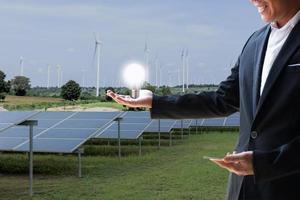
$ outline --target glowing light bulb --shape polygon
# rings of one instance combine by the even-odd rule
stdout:
[[[124,69],[123,73],[123,77],[127,85],[132,91],[132,96],[133,98],[137,98],[139,95],[139,91],[145,80],[145,78],[146,76],[144,67],[142,65],[135,63],[134,63],[127,65]]]

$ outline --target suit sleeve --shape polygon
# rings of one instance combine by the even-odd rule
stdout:
[[[207,118],[216,117],[227,116],[239,110],[239,58],[235,66],[231,70],[230,76],[224,81],[219,84],[217,91],[213,92],[204,92],[197,94],[174,95],[168,96],[158,96],[154,95],[152,103],[151,116],[153,118],[161,118],[159,119],[168,118],[173,119],[196,118]]]
[[[259,183],[260,182],[269,181],[273,180],[294,174],[300,172],[300,161],[299,157],[300,147],[300,137],[297,137],[289,143],[283,145],[278,148],[271,151],[263,151],[255,150],[253,156],[253,164],[255,181]]]

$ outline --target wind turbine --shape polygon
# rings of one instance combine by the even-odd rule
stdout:
[[[59,88],[60,87],[61,79],[61,73],[62,69],[61,65],[57,65],[57,77],[58,75],[57,80],[57,87]]]
[[[182,70],[182,92],[185,93],[185,51],[183,48],[181,55]]]
[[[47,89],[49,89],[50,85],[50,75],[51,65],[48,64],[47,69],[48,67],[47,81]]]
[[[23,67],[24,62],[24,58],[22,55],[20,58],[20,76],[24,76],[24,65]]]
[[[82,71],[82,87],[85,88],[85,75],[86,71],[84,67],[81,71]]]
[[[98,98],[99,94],[99,89],[100,73],[100,53],[102,42],[99,40],[98,35],[97,33],[94,33],[95,37],[95,47],[93,59],[93,61],[97,53],[97,64],[96,81],[96,95]]]
[[[186,73],[186,88],[189,89],[189,53],[188,49],[186,50],[185,59]]]
[[[155,74],[156,87],[159,88],[158,81],[159,67],[159,62],[157,57],[156,55],[155,62],[155,72],[156,76]]]
[[[150,77],[149,74],[149,57],[150,49],[148,48],[147,39],[145,42],[144,54],[145,58],[146,76],[146,81],[149,83],[150,82],[149,77]]]

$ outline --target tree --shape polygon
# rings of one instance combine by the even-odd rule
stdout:
[[[0,101],[3,101],[5,98],[7,93],[9,93],[10,89],[10,81],[5,82],[6,74],[0,70]]]
[[[15,95],[20,96],[25,96],[27,92],[30,88],[30,79],[24,76],[15,76],[14,79],[11,80],[11,86],[14,91],[15,91]]]
[[[78,99],[80,96],[81,92],[81,88],[79,84],[72,80],[71,80],[66,83],[66,84],[62,86],[61,91],[61,95],[63,99],[68,100],[78,100]]]
[[[172,94],[171,91],[170,87],[166,86],[162,86],[161,91],[162,95],[171,95]]]
[[[154,86],[147,82],[145,82],[142,87],[144,89],[152,91],[154,93],[156,89],[156,86]]]

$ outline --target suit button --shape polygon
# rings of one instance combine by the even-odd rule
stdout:
[[[256,139],[258,134],[257,131],[252,131],[251,134],[250,134],[252,139]]]

